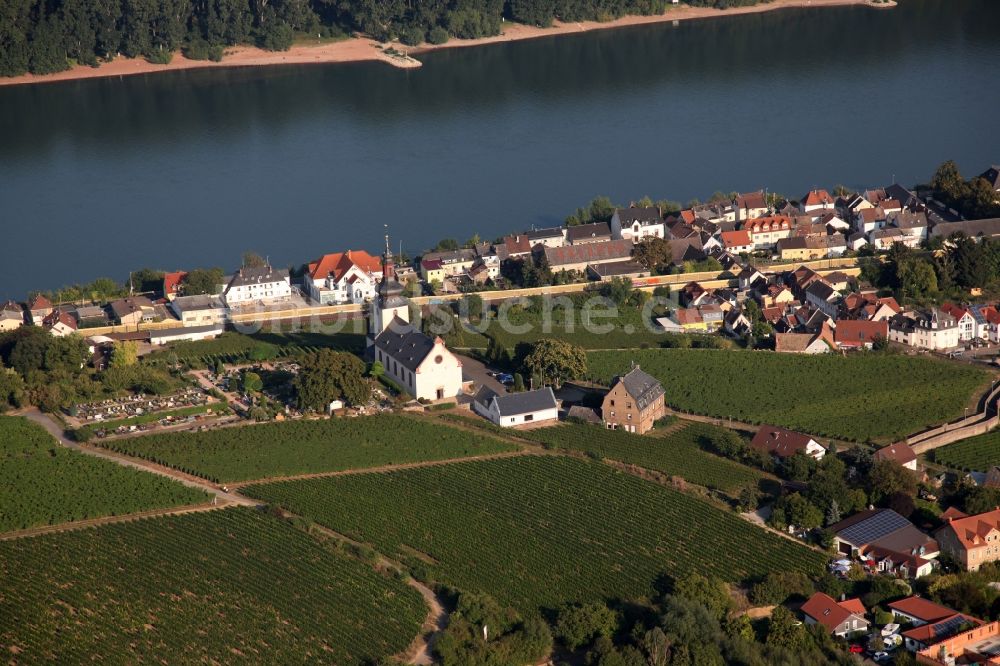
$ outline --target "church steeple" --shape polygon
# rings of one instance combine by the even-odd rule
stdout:
[[[377,291],[377,296],[372,304],[369,325],[369,336],[372,341],[379,335],[397,318],[409,323],[409,302],[403,295],[404,288],[396,279],[394,269],[393,259],[390,249],[387,224],[385,238],[386,246],[383,258],[383,276]]]

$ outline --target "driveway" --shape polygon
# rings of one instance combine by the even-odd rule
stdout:
[[[494,378],[489,376],[486,366],[481,362],[471,357],[463,355],[456,355],[462,363],[463,380],[467,380],[471,379],[474,383],[474,390],[478,390],[479,387],[486,386],[496,393],[501,395],[507,392],[505,387]]]

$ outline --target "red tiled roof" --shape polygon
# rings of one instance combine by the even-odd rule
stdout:
[[[322,280],[333,274],[334,280],[339,280],[352,266],[356,266],[365,273],[376,274],[381,273],[382,267],[380,258],[371,255],[363,250],[348,250],[347,252],[335,253],[323,255],[318,261],[309,264],[308,268],[312,278]]]
[[[864,613],[863,606],[857,598],[838,603],[831,597],[821,592],[817,592],[801,606],[801,611],[832,632],[842,623],[854,614],[859,614],[855,609],[860,606],[862,618]]]
[[[766,208],[767,206],[763,193],[759,191],[757,192],[746,193],[739,195],[736,199],[736,203],[739,208]]]
[[[689,224],[693,223],[696,218],[696,216],[692,210],[689,209],[680,211],[680,217],[685,223]]]
[[[834,201],[830,194],[825,190],[812,190],[804,197],[802,202],[804,206],[821,205],[825,204],[832,205]]]
[[[787,230],[791,229],[791,218],[783,215],[775,215],[758,218],[748,220],[744,226],[744,230],[751,234],[772,231]]]
[[[942,521],[947,521],[950,519],[967,517],[968,514],[965,513],[956,507],[952,506],[947,509],[939,516]]]
[[[981,620],[961,613],[953,612],[950,616],[902,632],[902,636],[928,646],[937,644],[958,633],[958,628],[965,623],[975,626],[986,624]]]
[[[961,306],[948,302],[941,305],[940,309],[953,317],[957,320],[959,320],[968,313],[967,309]]]
[[[703,322],[703,318],[700,312],[697,308],[680,308],[675,311],[678,323],[682,325],[687,324],[694,324]]]
[[[187,275],[187,272],[183,271],[179,271],[175,272],[165,273],[163,279],[163,294],[168,295],[178,293],[181,283]]]
[[[884,210],[892,210],[901,209],[901,205],[899,201],[895,199],[886,199],[881,202],[881,208]]]
[[[966,550],[977,549],[988,545],[986,538],[990,533],[996,531],[1000,532],[1000,509],[994,509],[993,511],[972,515],[962,518],[955,518],[948,521],[942,530],[952,530],[960,545]]]
[[[860,347],[873,342],[876,337],[888,338],[888,320],[877,321],[857,320],[837,320],[834,332],[834,340],[841,347]]]
[[[722,240],[725,247],[735,247],[751,245],[752,244],[749,233],[745,230],[739,230],[737,231],[730,231],[722,232],[721,235]]]
[[[789,457],[800,451],[804,452],[812,438],[807,435],[776,426],[762,425],[750,443],[753,448],[784,458]]]
[[[29,301],[28,306],[29,310],[34,311],[38,310],[49,309],[53,307],[53,303],[42,294],[38,294]]]
[[[904,442],[899,442],[879,449],[873,456],[874,460],[878,461],[887,460],[895,462],[901,465],[904,465],[915,460],[917,456],[909,445]]]
[[[423,259],[421,263],[422,268],[429,271],[434,270],[438,270],[442,269],[443,265],[441,259]]]
[[[944,618],[954,615],[955,611],[948,607],[937,604],[922,597],[908,597],[895,601],[889,604],[889,610],[895,610],[910,616],[916,618],[922,622],[936,622]]]

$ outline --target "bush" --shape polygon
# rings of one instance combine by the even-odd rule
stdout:
[[[436,26],[430,30],[428,37],[428,42],[431,44],[438,45],[445,44],[449,39],[449,35],[447,31],[440,26]]]
[[[276,51],[285,51],[290,49],[293,43],[294,37],[294,33],[291,27],[286,24],[276,22],[272,22],[269,26],[262,31],[258,36],[258,45],[265,50]]]
[[[422,43],[424,40],[425,35],[423,29],[415,25],[413,25],[404,30],[400,37],[400,42],[410,46],[416,46]]]
[[[207,41],[198,39],[200,40],[193,40],[186,45],[182,50],[184,57],[191,60],[205,60],[209,59],[209,52],[210,46]]]
[[[152,64],[167,65],[172,61],[173,53],[172,51],[164,49],[160,49],[158,50],[146,55],[146,61]]]

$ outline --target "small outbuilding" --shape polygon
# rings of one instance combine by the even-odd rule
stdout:
[[[547,387],[530,391],[500,395],[484,386],[474,396],[472,407],[474,411],[502,428],[558,420],[558,404],[551,388]]]

